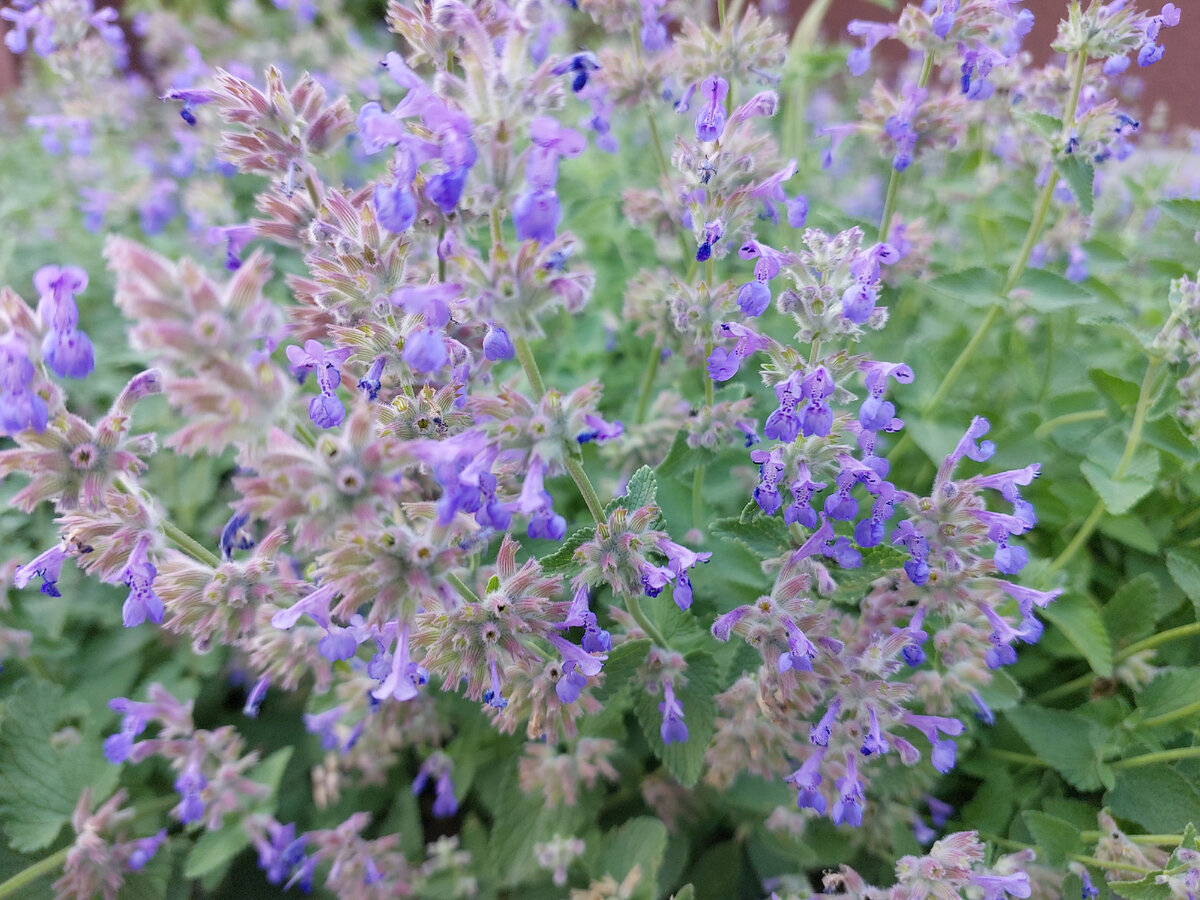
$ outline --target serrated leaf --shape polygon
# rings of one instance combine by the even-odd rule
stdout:
[[[1085,477],[1104,503],[1107,511],[1114,515],[1121,515],[1129,510],[1155,487],[1159,468],[1159,451],[1143,446],[1136,453],[1132,463],[1119,478],[1099,459],[1091,455],[1079,466]]]
[[[218,831],[207,831],[202,834],[190,851],[185,864],[184,874],[187,879],[201,878],[217,871],[228,864],[250,845],[250,839],[240,820],[236,821],[227,818],[222,829]]]
[[[64,743],[52,741],[52,736],[67,720],[76,721],[79,710],[72,707],[58,684],[25,678],[17,683],[5,699],[0,731],[0,816],[11,849],[27,853],[44,849],[54,842],[64,824],[69,820],[83,789],[91,786],[94,806],[106,799],[116,786],[119,770],[104,759],[99,739],[81,729],[77,741]]]
[[[1165,214],[1188,229],[1194,231],[1200,231],[1200,201],[1191,199],[1178,198],[1160,200],[1156,204]]]
[[[1117,646],[1127,645],[1149,635],[1154,630],[1159,591],[1158,580],[1148,573],[1143,573],[1121,586],[1102,608],[1101,615],[1108,632]]]
[[[566,571],[574,567],[574,554],[575,550],[594,536],[595,532],[594,528],[584,528],[578,530],[568,537],[560,547],[552,553],[539,559],[542,570],[547,573],[554,573]]]
[[[987,269],[976,267],[953,273],[941,275],[929,282],[929,286],[943,294],[970,306],[985,308],[999,302],[1004,278],[998,273]]]
[[[1138,708],[1146,719],[1150,719],[1167,715],[1194,704],[1200,696],[1200,669],[1175,669],[1162,672],[1149,683],[1137,696]]]
[[[632,819],[617,829],[607,832],[605,836],[606,850],[600,864],[600,875],[610,875],[619,882],[623,881],[636,865],[640,870],[640,878],[632,896],[639,898],[653,898],[656,894],[656,876],[666,850],[668,838],[666,827],[659,819],[642,816]]]
[[[1099,750],[1104,738],[1104,730],[1099,723],[1076,713],[1027,704],[1004,713],[1009,721],[1037,755],[1060,773],[1071,784],[1080,790],[1090,791],[1100,788],[1109,777],[1107,767],[1101,762]]]
[[[688,741],[664,744],[661,735],[662,714],[658,708],[663,699],[661,695],[640,691],[634,698],[635,713],[648,743],[670,772],[686,787],[694,787],[703,771],[705,752],[713,734],[716,715],[714,696],[719,690],[719,667],[712,654],[704,650],[695,650],[685,656],[687,684],[675,687],[675,694],[682,706],[685,724],[688,730]]]
[[[655,470],[660,478],[672,478],[688,474],[698,467],[707,465],[716,458],[716,453],[710,449],[690,447],[687,442],[687,431],[677,432],[667,455]]]
[[[249,779],[269,787],[272,800],[277,792],[281,781],[294,751],[294,747],[288,746],[280,749],[253,767],[248,774]]]
[[[1041,811],[1026,810],[1023,814],[1023,819],[1038,848],[1040,859],[1044,853],[1045,861],[1053,865],[1063,865],[1068,857],[1082,850],[1081,830],[1069,822]]]
[[[1177,833],[1189,823],[1200,821],[1200,793],[1190,781],[1169,765],[1156,764],[1117,771],[1115,785],[1105,796],[1105,803],[1118,817],[1134,821],[1152,833]]]
[[[514,768],[504,774],[503,801],[498,805],[488,848],[490,862],[493,869],[500,874],[503,885],[516,885],[532,876],[539,868],[533,852],[534,843],[549,841],[555,833],[576,834],[585,827],[591,814],[583,803],[572,806],[548,806],[539,790],[526,795],[521,789]]]
[[[1040,312],[1048,313],[1079,306],[1094,301],[1094,296],[1085,288],[1055,273],[1041,269],[1027,269],[1020,278],[1013,292],[1014,297],[1020,297],[1029,307]]]
[[[1094,208],[1094,167],[1077,154],[1072,154],[1056,161],[1056,167],[1069,185],[1079,204],[1081,210],[1085,216],[1091,216]]]
[[[592,691],[598,699],[605,702],[625,688],[630,682],[648,654],[651,644],[650,640],[640,639],[621,643],[610,652],[604,666],[604,681],[602,686],[596,688]]]
[[[881,544],[877,546],[861,549],[862,565],[858,568],[840,570],[837,574],[837,590],[833,596],[839,602],[857,605],[875,581],[899,570],[910,557],[905,553],[888,544]]]
[[[1165,884],[1160,884],[1155,881],[1156,875],[1152,874],[1136,881],[1108,881],[1107,885],[1115,895],[1126,898],[1126,900],[1170,900],[1172,892],[1169,886]]]
[[[617,508],[622,508],[632,511],[654,503],[657,495],[657,480],[654,472],[649,466],[642,466],[630,477],[625,495],[614,499],[605,508],[605,515],[609,514]]]
[[[775,558],[792,549],[793,544],[787,529],[781,518],[766,516],[760,513],[747,519],[733,517],[718,519],[710,523],[709,528],[711,535],[738,543],[763,559]]]
[[[1199,616],[1200,614],[1200,556],[1189,550],[1176,549],[1167,553],[1167,569],[1173,580],[1192,602]]]
[[[1068,594],[1041,610],[1041,615],[1058,628],[1087,661],[1096,674],[1107,677],[1113,672],[1113,652],[1108,631],[1099,611],[1087,600],[1080,595]]]

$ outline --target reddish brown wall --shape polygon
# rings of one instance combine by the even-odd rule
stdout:
[[[1137,72],[1146,82],[1146,111],[1152,101],[1162,99],[1170,104],[1172,122],[1200,127],[1200,94],[1197,90],[1196,60],[1200,60],[1200,4],[1181,3],[1184,13],[1181,25],[1163,32],[1166,54],[1159,63]],[[1040,53],[1039,59],[1047,59],[1061,11],[1067,6],[1065,0],[1026,0],[1026,7],[1034,11],[1036,16],[1035,30],[1025,45]],[[846,23],[853,18],[883,20],[890,14],[867,0],[835,0],[826,22],[825,35],[834,40],[844,37]],[[17,75],[16,62],[5,46],[0,42],[0,94],[13,85]],[[789,0],[793,14],[797,19],[810,4],[810,0]],[[1154,5],[1158,0],[1143,0],[1143,5]],[[108,4],[120,8],[121,2],[110,0]],[[8,24],[0,20],[0,31]]]

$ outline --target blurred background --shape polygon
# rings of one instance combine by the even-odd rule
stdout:
[[[1157,101],[1166,101],[1169,107],[1169,119],[1172,124],[1200,126],[1200,106],[1196,84],[1196,62],[1200,57],[1200,5],[1180,2],[1184,14],[1182,24],[1164,35],[1165,56],[1160,62],[1140,72],[1145,86],[1144,111],[1149,113]],[[846,38],[846,23],[855,18],[884,21],[895,17],[877,0],[835,0],[824,22],[823,33],[828,40],[837,41]],[[1036,26],[1024,46],[1043,57],[1049,57],[1058,22],[1066,8],[1066,0],[1025,0],[1025,7],[1035,12]],[[0,42],[0,94],[10,88],[20,76],[19,61]],[[382,22],[386,0],[348,0],[343,6],[358,12],[363,20]],[[903,58],[904,49],[897,42],[884,42],[876,52],[876,59],[898,62]],[[789,27],[794,26],[813,0],[788,0]],[[179,0],[164,6],[220,8],[220,0]],[[123,12],[137,5],[123,0],[96,0],[96,6],[112,6]],[[1157,7],[1157,0],[1139,0],[1139,6]],[[8,23],[0,19],[0,34],[7,30]],[[0,6],[9,6],[9,0],[0,0]],[[697,9],[710,5],[697,1]]]

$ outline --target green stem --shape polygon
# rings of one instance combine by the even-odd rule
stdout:
[[[1108,415],[1108,411],[1104,409],[1095,409],[1061,415],[1047,420],[1035,429],[1034,436],[1042,439],[1051,432],[1060,427],[1067,425],[1091,421],[1104,418]]]
[[[578,459],[569,456],[564,459],[564,465],[583,497],[591,515],[597,524],[605,522],[604,508],[595,489]]]
[[[541,373],[527,340],[524,336],[517,336],[514,341],[514,347],[516,355],[529,382],[536,399],[540,400],[547,393]]]
[[[295,429],[297,438],[304,444],[311,449],[316,447],[316,434],[303,422],[297,422]]]
[[[1135,409],[1133,422],[1121,457],[1113,474],[1115,481],[1120,481],[1125,474],[1135,455],[1141,441],[1155,381],[1162,363],[1161,359],[1154,358],[1148,365],[1140,390]],[[1069,543],[1048,568],[1047,573],[1051,574],[1061,569],[1086,544],[1105,513],[1106,507],[1103,500],[1098,500],[1082,526]]]
[[[659,630],[651,623],[642,610],[637,596],[632,593],[624,597],[626,609],[653,643],[662,648],[669,649],[669,645]]]
[[[1053,167],[1035,205],[1034,214],[1018,255],[1011,266],[999,299],[1006,300],[1027,268],[1030,257],[1042,233],[1058,179],[1058,169]],[[961,374],[999,316],[1002,303],[991,305],[984,318],[943,379],[930,402],[921,408],[923,418],[937,407]],[[1076,58],[1072,81],[1072,90],[1064,113],[1062,141],[1064,145],[1070,137],[1075,118],[1087,60],[1086,54],[1080,53]],[[909,439],[907,434],[897,446],[895,452],[906,446]],[[881,227],[881,241],[887,232]]]
[[[1170,723],[1193,715],[1200,711],[1200,700],[1166,713],[1145,719],[1136,724],[1136,728],[1154,727]]]
[[[74,844],[70,844],[26,868],[7,880],[0,884],[0,900],[10,897],[40,879],[50,875],[63,866],[69,851]]]
[[[197,560],[216,569],[221,563],[220,559],[197,541],[169,520],[162,520],[161,526],[165,536]]]
[[[1114,660],[1117,664],[1132,656],[1145,650],[1154,648],[1162,644],[1177,639],[1194,636],[1200,633],[1200,623],[1191,623],[1163,631],[1135,643],[1116,654]]]
[[[706,530],[702,524],[703,520],[703,494],[706,475],[706,466],[697,466],[694,471],[692,491],[692,509],[693,527],[703,532]]]
[[[1168,846],[1180,844],[1183,836],[1175,834],[1146,834],[1144,835],[1125,835],[1130,842],[1135,844],[1158,845]],[[1108,836],[1108,832],[1094,831],[1082,831],[1079,836],[1086,842],[1093,842],[1098,841]]]
[[[660,363],[662,354],[661,341],[661,335],[658,335],[652,345],[646,361],[641,382],[639,388],[634,423],[639,424],[644,422],[649,405],[653,385]]]
[[[1111,768],[1116,769],[1135,768],[1165,762],[1200,757],[1200,746],[1184,747],[1150,753],[1116,761],[1110,763]]]
[[[1133,864],[1101,860],[1095,857],[1081,854],[1071,854],[1068,858],[1081,863],[1099,868],[1125,871],[1143,874],[1152,874],[1162,870],[1141,867]],[[980,837],[988,842],[1004,848],[1019,850],[1031,848],[1037,849],[1034,845],[1009,839],[981,832]]]
[[[888,185],[884,208],[879,227],[879,242],[886,242],[889,234],[891,221],[895,210],[898,194],[898,188],[902,173],[893,166]],[[927,51],[924,56],[923,64],[917,87],[918,91],[922,90],[928,83],[933,68],[933,56]]]
[[[1057,686],[1040,694],[1034,698],[1036,703],[1041,704],[1070,694],[1079,689],[1086,687],[1091,684],[1095,676],[1089,673]]]
[[[1049,768],[1050,764],[1035,755],[1022,753],[993,748],[988,748],[985,754],[996,758],[1023,765],[1029,765],[1044,768]]]
[[[469,603],[478,604],[482,602],[477,594],[456,574],[452,572],[447,572],[444,576],[446,580],[456,591],[461,597]]]

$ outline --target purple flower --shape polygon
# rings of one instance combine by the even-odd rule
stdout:
[[[411,700],[417,696],[417,684],[422,682],[420,678],[420,669],[411,660],[409,645],[409,629],[406,622],[399,627],[395,640],[395,647],[391,655],[390,665],[386,670],[386,676],[381,685],[371,693],[374,698],[380,701],[389,697],[399,701]],[[387,657],[377,656],[372,665],[378,661],[377,672]],[[276,624],[273,618],[272,624]]]
[[[513,218],[518,240],[533,240],[546,244],[554,240],[557,228],[562,216],[561,208],[557,194],[553,189],[534,189],[521,194],[514,203]]]
[[[840,794],[831,811],[831,818],[836,825],[848,825],[852,827],[860,827],[862,823],[863,807],[863,789],[858,775],[855,758],[848,751],[846,755],[846,774],[834,782]]]
[[[62,565],[66,557],[65,549],[60,545],[45,551],[31,561],[17,568],[13,577],[13,585],[20,589],[25,588],[34,576],[42,578],[41,593],[54,597],[62,597],[57,585]]]
[[[188,764],[175,783],[175,791],[181,795],[181,801],[175,808],[175,813],[181,823],[190,824],[201,820],[204,814],[205,806],[201,793],[207,786],[208,782],[206,777],[200,772],[198,764],[193,761]]]
[[[295,823],[283,825],[273,821],[267,825],[268,840],[259,842],[255,845],[259,855],[259,867],[265,871],[267,881],[272,884],[281,884],[305,859],[304,848],[307,841],[307,835],[295,836],[296,828]]]
[[[405,342],[402,358],[415,372],[436,372],[448,362],[449,358],[442,335],[438,330],[430,328],[420,330],[409,335]]]
[[[503,327],[493,322],[489,322],[485,336],[482,343],[485,358],[493,362],[503,360],[512,359],[515,355],[515,349],[508,333]]]
[[[271,681],[269,677],[264,675],[257,680],[248,693],[243,709],[243,714],[251,718],[257,718],[263,701],[270,686]]]
[[[442,770],[435,783],[435,797],[431,812],[435,818],[448,818],[454,816],[458,809],[458,803],[454,794],[454,784],[451,778],[449,766]]]
[[[130,589],[130,593],[123,606],[123,623],[125,627],[134,627],[143,623],[148,619],[157,624],[162,622],[164,611],[163,603],[154,591],[152,585],[158,569],[148,561],[149,537],[142,537],[136,544],[127,564],[121,573],[120,578]]]
[[[740,366],[741,359],[737,354],[722,347],[715,347],[707,360],[706,368],[709,376],[713,381],[724,382],[734,377]]]
[[[726,121],[725,101],[729,90],[728,81],[718,76],[709,76],[700,83],[699,92],[705,99],[704,104],[697,116],[695,123],[696,140],[703,142],[719,140],[723,133]]]
[[[660,732],[663,744],[680,743],[686,743],[689,738],[687,726],[683,721],[684,715],[682,706],[676,697],[671,680],[665,680],[663,684],[664,694],[664,700],[658,707],[663,716]]]
[[[38,314],[47,330],[42,343],[42,355],[50,369],[62,377],[85,378],[94,368],[94,349],[86,333],[78,330],[78,310],[74,297],[88,287],[88,277],[85,271],[75,266],[44,266],[35,273],[33,281],[39,293]]]
[[[128,867],[135,871],[139,871],[153,858],[160,846],[167,841],[167,829],[162,829],[156,834],[140,839],[135,842],[127,860]]]
[[[491,682],[491,687],[483,692],[483,701],[495,709],[502,709],[508,706],[508,701],[502,695],[502,689],[495,658],[494,657],[489,660],[489,666]]]
[[[711,632],[716,639],[726,643],[730,638],[732,630],[740,620],[754,610],[749,606],[740,606],[718,617],[712,625]]]
[[[372,401],[376,400],[382,387],[381,379],[387,360],[383,355],[374,360],[369,368],[357,385],[360,390]]]
[[[595,55],[588,51],[583,51],[569,57],[551,69],[551,74],[560,75],[569,73],[573,75],[571,88],[574,93],[578,93],[584,89],[588,83],[590,73],[598,70],[601,66]]]
[[[294,370],[301,372],[313,370],[321,393],[310,401],[309,415],[312,422],[322,428],[336,427],[344,419],[345,410],[335,393],[340,382],[340,366],[345,364],[354,351],[350,348],[327,350],[316,340],[306,340],[303,350],[293,345],[286,348],[286,355]]]
[[[863,75],[869,67],[872,49],[884,39],[895,37],[897,33],[897,26],[893,23],[883,23],[861,20],[851,20],[847,26],[847,32],[853,36],[863,38],[863,47],[851,50],[846,60],[851,74],[857,77]]]
[[[816,789],[822,780],[819,770],[826,750],[823,746],[815,751],[799,768],[785,779],[789,783],[798,788],[797,807],[803,809],[812,809],[819,814],[824,814],[827,805],[825,797]]]
[[[397,234],[405,232],[415,221],[417,214],[417,201],[410,185],[398,181],[390,185],[377,185],[374,192],[374,204],[379,222],[388,230]]]
[[[587,684],[587,678],[577,670],[575,663],[571,661],[564,665],[562,674],[555,686],[557,695],[560,701],[565,704],[574,703],[578,698],[582,690]]]
[[[789,226],[795,228],[801,228],[805,225],[809,211],[809,204],[805,195],[797,195],[788,202],[786,215]]]
[[[819,721],[810,728],[810,741],[814,746],[827,747],[832,734],[833,727],[836,722],[841,709],[842,703],[841,698],[835,698],[829,705]]]

